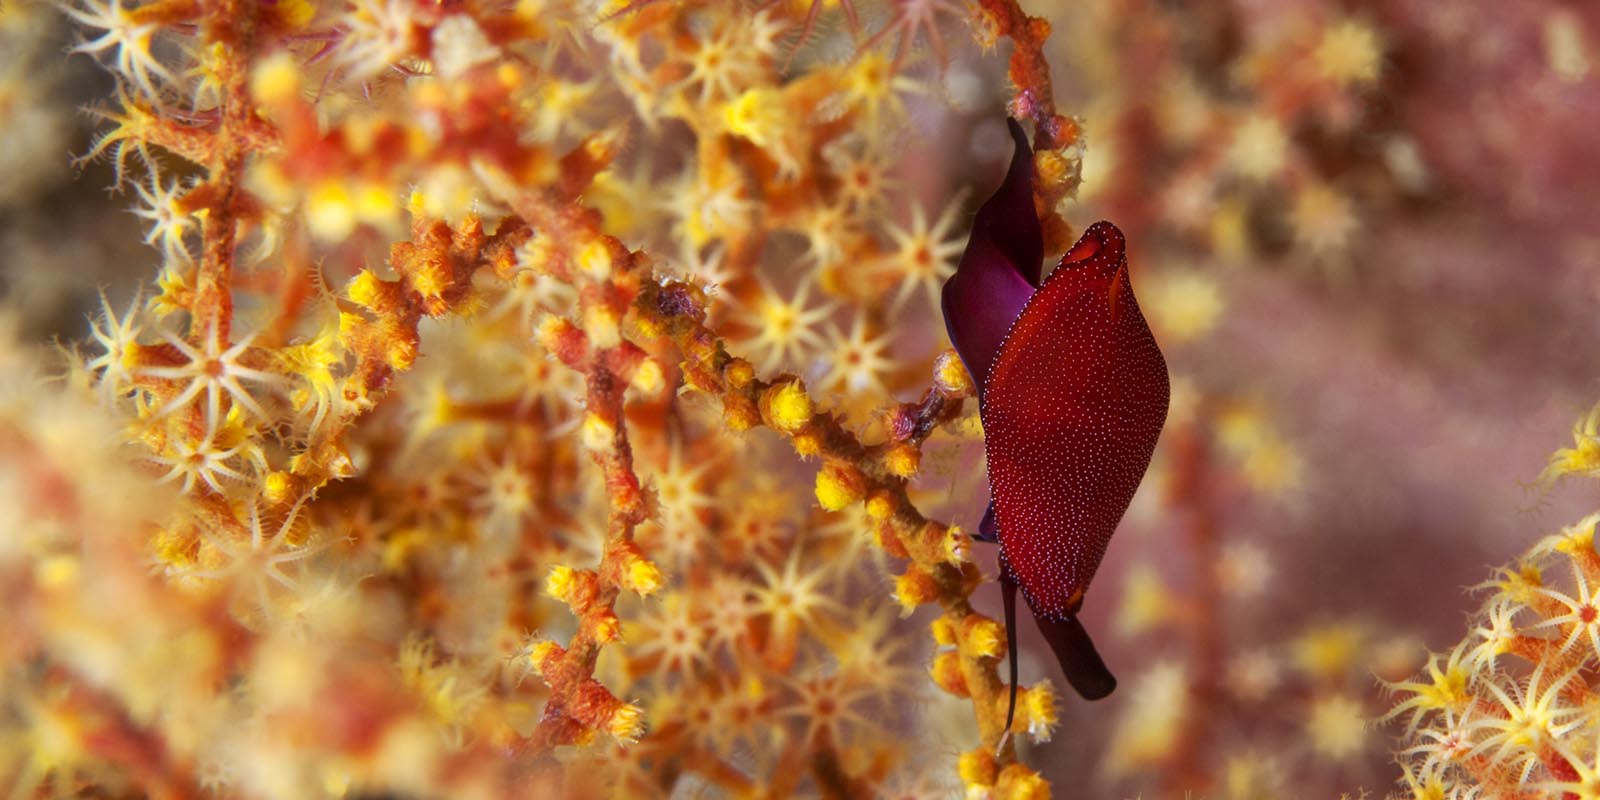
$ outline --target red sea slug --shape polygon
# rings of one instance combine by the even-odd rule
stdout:
[[[1004,183],[980,209],[958,269],[943,287],[942,306],[950,338],[978,386],[992,502],[979,527],[978,539],[997,542],[1011,658],[1012,714],[1016,689],[1015,591],[1019,586],[1071,686],[1086,699],[1105,697],[1116,684],[1076,615],[1111,538],[1145,472],[1166,417],[1170,390],[1165,362],[1132,292],[1122,232],[1108,222],[1094,223],[1041,283],[1042,233],[1034,203],[1031,149],[1019,122],[1009,120],[1016,151]]]

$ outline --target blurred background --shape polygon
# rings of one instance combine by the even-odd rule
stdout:
[[[1092,705],[1064,697],[1057,736],[1027,753],[1065,797],[1184,797],[1326,797],[1389,790],[1397,776],[1382,680],[1400,680],[1463,635],[1463,616],[1477,605],[1471,588],[1542,535],[1597,507],[1596,487],[1540,483],[1540,470],[1600,392],[1600,145],[1600,9],[1588,2],[1172,2],[1023,2],[1053,25],[1048,52],[1059,110],[1083,120],[1082,185],[1066,216],[1078,228],[1109,218],[1127,233],[1136,288],[1173,372],[1173,409],[1154,465],[1086,600],[1084,620],[1122,683],[1111,699]],[[0,11],[0,292],[33,342],[82,340],[102,291],[118,306],[153,277],[161,259],[147,244],[132,189],[110,194],[117,165],[102,159],[73,164],[89,148],[114,82],[86,55],[63,56],[76,34],[52,8]],[[916,46],[904,73],[919,84],[893,137],[902,154],[892,177],[901,187],[879,212],[904,222],[915,206],[931,219],[953,203],[955,242],[1007,164],[1005,52],[982,49],[959,23],[960,3],[933,3],[948,53]],[[983,502],[981,444],[953,435],[932,442],[917,487],[929,515],[975,527]],[[937,310],[919,288],[892,318],[894,353],[910,364],[945,346]],[[854,37],[840,7],[827,3],[818,36],[796,66],[849,55]],[[685,251],[680,227],[640,225],[628,243],[673,254]],[[1022,679],[1057,678],[1027,619]],[[802,237],[773,245],[763,263],[775,281],[807,248]],[[971,720],[929,698],[925,716],[959,730]],[[629,159],[672,145],[671,133],[634,139]],[[910,400],[920,378],[889,379],[884,393]],[[888,13],[858,2],[866,32]],[[998,594],[986,586],[978,603],[998,615]]]

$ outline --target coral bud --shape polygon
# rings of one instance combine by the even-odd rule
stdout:
[[[626,567],[623,579],[624,586],[630,590],[641,596],[647,596],[660,589],[663,584],[663,576],[659,568],[649,560],[635,556],[626,560]]]
[[[972,658],[999,658],[1004,647],[1005,633],[1003,626],[994,620],[979,614],[970,614],[962,622],[962,645],[966,653]]]
[[[820,454],[822,450],[823,439],[820,433],[810,429],[806,429],[795,434],[791,442],[797,454],[804,458],[809,458]]]
[[[814,410],[812,402],[802,383],[798,381],[789,381],[769,387],[761,396],[761,408],[764,417],[770,426],[783,433],[794,434],[810,422]]]
[[[644,712],[639,707],[632,704],[622,704],[612,714],[606,725],[607,732],[620,741],[626,743],[635,743],[643,733],[645,728]]]
[[[908,568],[907,572],[897,577],[895,583],[894,598],[903,607],[902,616],[908,616],[916,606],[935,601],[938,596],[938,586],[930,576],[913,566]]]
[[[261,61],[253,70],[250,81],[250,93],[260,102],[270,105],[278,105],[298,99],[300,90],[300,65],[286,52],[281,52]]]
[[[920,448],[908,443],[900,443],[891,447],[884,455],[884,465],[892,475],[902,478],[909,478],[915,475],[920,465]]]
[[[553,354],[565,364],[578,364],[585,360],[587,352],[587,339],[583,332],[566,319],[555,315],[547,315],[540,321],[536,335],[539,343],[544,349]]]
[[[1022,764],[1012,764],[1002,771],[999,779],[996,783],[997,795],[1015,800],[1050,800],[1050,785],[1037,773]]]
[[[371,270],[363,269],[347,285],[346,292],[349,298],[358,305],[369,308],[377,308],[385,303],[388,292],[385,283],[374,274]]]
[[[937,356],[934,366],[934,382],[939,391],[954,398],[963,398],[971,395],[974,389],[972,378],[955,350],[946,350]]]
[[[581,270],[597,280],[603,280],[611,276],[613,269],[613,260],[611,251],[605,239],[597,237],[592,239],[580,248],[577,257],[577,265]]]
[[[781,95],[773,89],[753,88],[744,92],[724,107],[724,121],[729,132],[746,139],[763,148],[770,147],[778,132],[790,123],[788,113],[781,103]]]
[[[988,747],[981,747],[962,753],[958,760],[958,773],[965,784],[970,787],[989,787],[994,785],[998,779],[999,767],[994,754]]]
[[[580,430],[581,441],[586,448],[593,452],[602,453],[610,452],[615,442],[616,430],[612,423],[597,413],[591,412],[586,414]]]
[[[662,368],[658,362],[653,359],[645,358],[635,370],[631,378],[631,385],[641,393],[647,396],[652,397],[658,396],[665,387],[665,376]]]
[[[820,505],[826,510],[837,511],[863,499],[866,488],[866,480],[854,467],[844,463],[829,461],[819,472],[816,480],[815,493]]]
[[[619,641],[621,637],[621,622],[614,612],[608,609],[601,609],[592,616],[592,629],[596,640],[601,644],[608,644]]]
[[[293,477],[287,472],[274,470],[267,473],[262,482],[262,493],[265,500],[270,504],[276,506],[283,505],[293,499],[294,483]]]
[[[956,622],[946,615],[941,615],[933,620],[930,624],[930,631],[936,643],[941,646],[952,646],[956,645],[957,627]]]
[[[557,565],[552,567],[546,581],[546,594],[560,601],[570,603],[573,596],[576,582],[576,571],[566,565]]]
[[[759,413],[754,404],[748,401],[743,395],[731,394],[725,397],[724,421],[733,432],[742,432],[748,430],[758,424],[760,420]]]
[[[1048,741],[1058,723],[1057,698],[1052,685],[1049,681],[1041,681],[1021,694],[1019,698],[1018,718],[1026,720],[1027,733],[1036,742]]]
[[[961,668],[960,656],[954,651],[947,651],[937,653],[930,668],[930,674],[935,684],[950,694],[964,698],[971,695]]]
[[[330,242],[336,242],[347,238],[354,230],[357,223],[357,213],[354,199],[347,184],[341,178],[328,178],[313,186],[305,199],[305,213],[309,229],[319,239]]]
[[[724,375],[730,387],[737,389],[741,389],[750,384],[754,377],[754,370],[751,364],[743,359],[735,358],[726,363],[724,370]]]
[[[590,342],[596,347],[604,349],[614,347],[621,343],[620,318],[614,310],[604,304],[592,304],[583,311],[583,326]]]
[[[535,643],[528,650],[528,659],[533,669],[540,674],[544,674],[555,661],[564,655],[565,650],[553,641],[546,640]]]
[[[1044,187],[1058,187],[1070,180],[1074,174],[1073,161],[1059,151],[1049,150],[1040,150],[1035,153],[1034,160],[1040,185]]]
[[[868,516],[875,520],[885,520],[893,513],[895,502],[893,496],[887,491],[880,490],[873,493],[867,502],[866,509]]]
[[[971,537],[959,526],[952,525],[947,528],[943,540],[943,548],[946,561],[953,564],[959,564],[970,560],[971,554]]]

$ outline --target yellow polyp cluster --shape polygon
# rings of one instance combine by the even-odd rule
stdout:
[[[389,229],[394,223],[397,203],[386,186],[371,184],[352,184],[341,178],[329,178],[312,187],[305,197],[305,217],[310,230],[320,239],[331,242],[341,240],[351,235],[359,225],[366,224]]]

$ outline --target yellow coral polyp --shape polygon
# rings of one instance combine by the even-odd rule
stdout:
[[[546,593],[551,597],[566,603],[570,603],[573,597],[576,584],[576,570],[563,564],[552,567],[546,579],[545,586]]]
[[[611,452],[615,444],[616,430],[615,426],[610,420],[597,413],[591,412],[586,414],[580,429],[581,433],[581,439],[585,447],[591,451],[599,453]]]
[[[360,218],[354,197],[346,180],[342,178],[330,178],[320,182],[307,193],[305,204],[305,215],[309,229],[317,238],[330,242],[342,241],[353,233]]]
[[[831,511],[839,511],[863,499],[865,492],[865,480],[853,467],[829,461],[818,473],[815,486],[815,495],[822,508]]]
[[[866,505],[866,511],[869,517],[875,520],[886,520],[893,513],[895,501],[887,492],[876,492],[868,501]]]
[[[346,294],[354,302],[365,307],[374,308],[378,305],[385,294],[385,283],[370,270],[362,270],[347,283]]]
[[[1051,793],[1049,784],[1036,772],[1022,764],[1011,764],[1002,771],[996,785],[997,795],[1018,800],[1049,800]]]
[[[794,124],[791,117],[784,112],[781,96],[777,91],[763,88],[754,88],[747,90],[724,107],[724,121],[730,133],[747,139],[758,146],[765,148],[770,147],[782,134],[783,126]]]
[[[250,92],[258,101],[271,105],[278,105],[298,99],[301,88],[299,64],[286,52],[274,55],[258,64],[251,74]]]
[[[963,674],[960,656],[953,651],[946,651],[936,654],[929,670],[933,682],[943,690],[957,697],[969,697],[970,693]]]
[[[936,358],[934,372],[935,385],[946,394],[956,397],[967,397],[974,391],[972,378],[958,354],[953,350],[946,350]]]
[[[641,596],[648,596],[656,592],[662,587],[664,580],[661,570],[657,566],[646,559],[636,557],[627,561],[624,581],[625,587]]]
[[[899,478],[909,478],[914,476],[920,467],[921,455],[920,449],[914,445],[907,443],[902,443],[892,447],[885,453],[884,464],[889,473]]]
[[[268,473],[262,481],[262,493],[264,498],[274,505],[282,505],[292,500],[294,483],[292,476],[288,473],[276,470]]]
[[[949,563],[958,565],[970,560],[972,539],[962,527],[952,525],[947,528],[943,541],[945,560]]]
[[[902,614],[908,614],[918,606],[935,601],[938,597],[938,587],[932,578],[914,567],[896,578],[893,596],[903,609]]]
[[[645,359],[635,370],[630,380],[630,385],[647,397],[655,397],[661,394],[665,387],[665,374],[660,364],[653,359]]]
[[[809,458],[819,455],[823,448],[823,437],[821,433],[810,429],[803,429],[793,435],[791,443],[797,455],[803,458]]]
[[[965,785],[974,789],[985,789],[994,786],[999,777],[999,766],[992,750],[985,747],[979,748],[961,753],[958,760],[958,774]]]
[[[559,645],[552,641],[540,641],[528,648],[527,655],[529,664],[537,672],[542,673],[545,664],[549,663],[551,659],[559,654],[562,649]]]
[[[621,640],[622,627],[620,620],[614,612],[607,610],[602,610],[594,613],[591,625],[596,641],[601,644],[610,644]]]
[[[785,433],[793,434],[809,423],[814,413],[813,405],[810,397],[801,383],[797,381],[790,381],[768,389],[763,399],[763,410],[770,424],[776,429]]]
[[[971,615],[963,624],[964,630],[962,640],[963,650],[969,658],[998,658],[1002,655],[1005,644],[1005,627],[996,621],[980,615]]]
[[[365,182],[359,185],[353,199],[356,217],[362,222],[383,229],[396,230],[398,221],[399,205],[395,192],[388,186],[379,182]]]
[[[1057,697],[1052,685],[1047,681],[1042,681],[1021,694],[1018,700],[1018,713],[1020,718],[1026,721],[1026,729],[1030,737],[1036,742],[1048,741],[1058,723]]]
[[[583,330],[592,345],[602,349],[615,347],[621,343],[620,316],[606,305],[591,305],[583,312]]]
[[[632,704],[623,704],[615,710],[606,724],[607,732],[620,741],[626,743],[636,742],[643,735],[645,728],[645,716],[642,709]]]
[[[576,261],[580,269],[590,277],[597,280],[603,280],[611,276],[614,264],[611,250],[607,243],[604,239],[596,238],[583,245],[579,250]]]

